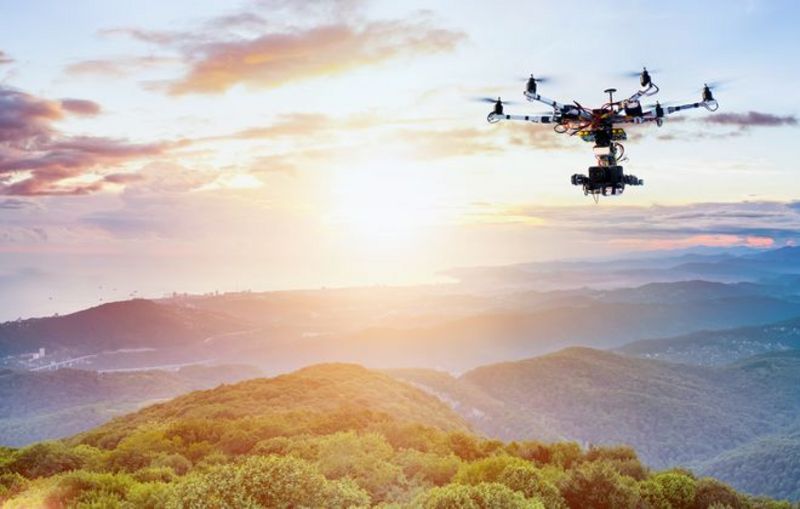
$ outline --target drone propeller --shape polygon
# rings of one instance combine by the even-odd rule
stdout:
[[[483,102],[487,103],[496,104],[499,102],[504,105],[516,105],[520,103],[513,101],[504,101],[499,97],[495,98],[486,96],[479,96],[470,98],[471,101],[476,102]]]
[[[521,81],[527,81],[534,77],[534,81],[538,83],[552,83],[556,81],[555,77],[548,75],[543,76],[539,76],[532,74],[526,76],[521,76],[517,78]]]
[[[704,87],[707,87],[712,90],[723,90],[727,88],[731,84],[733,80],[729,79],[723,80],[717,80],[709,81],[704,83]]]
[[[640,77],[644,69],[650,74],[655,73],[659,73],[662,71],[659,69],[649,69],[644,66],[643,65],[642,70],[632,71],[626,71],[619,73],[619,76],[627,78],[636,78]]]

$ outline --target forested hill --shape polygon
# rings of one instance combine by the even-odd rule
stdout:
[[[276,377],[249,380],[232,385],[224,385],[210,390],[193,392],[165,403],[153,405],[140,411],[115,420],[90,433],[105,433],[110,430],[129,431],[149,422],[167,422],[178,419],[253,418],[266,415],[312,412],[333,412],[342,409],[383,413],[397,420],[426,423],[447,430],[468,430],[469,426],[461,417],[438,399],[405,383],[400,383],[390,376],[352,364],[321,364]]]
[[[398,370],[391,373],[445,399],[482,433],[509,440],[533,436],[551,440],[565,439],[597,444],[625,443],[634,446],[648,464],[661,468],[676,465],[696,465],[701,471],[717,473],[739,488],[800,499],[800,489],[795,472],[800,471],[800,458],[792,457],[793,468],[769,468],[772,483],[756,485],[750,481],[750,467],[738,449],[767,437],[783,437],[783,430],[800,422],[800,352],[772,352],[723,367],[690,366],[638,358],[585,348],[569,348],[556,353],[522,361],[494,364],[475,369],[458,378],[427,370]],[[779,455],[770,460],[775,465],[786,458]],[[720,454],[728,458],[722,463],[715,461]],[[773,441],[758,449],[763,454]],[[759,462],[768,462],[761,454]]]
[[[375,507],[569,509],[711,508],[789,509],[791,504],[749,497],[712,478],[698,478],[684,470],[653,472],[640,463],[633,450],[621,447],[583,449],[575,443],[545,444],[528,440],[507,444],[469,433],[467,424],[441,401],[420,390],[388,376],[353,365],[319,365],[277,378],[254,380],[194,393],[131,414],[64,441],[35,444],[20,450],[0,450],[0,500],[5,508],[54,507],[166,507],[170,508]]]

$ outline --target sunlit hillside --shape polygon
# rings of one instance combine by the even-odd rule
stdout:
[[[580,447],[577,443],[505,442],[478,437],[447,405],[420,390],[382,374],[353,365],[321,365],[272,379],[259,379],[190,394],[118,419],[91,431],[60,442],[45,442],[16,450],[4,449],[0,463],[4,507],[174,507],[417,507],[447,509],[455,507],[552,509],[619,508],[790,508],[790,504],[749,497],[712,478],[698,478],[686,470],[652,471],[639,461],[634,451],[625,447]]]

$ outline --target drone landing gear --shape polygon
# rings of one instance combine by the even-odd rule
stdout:
[[[626,185],[635,186],[643,185],[644,181],[633,175],[624,175],[622,166],[615,165],[613,166],[593,166],[588,169],[588,175],[578,174],[574,174],[571,178],[571,184],[582,187],[585,195],[591,195],[593,199],[597,202],[600,196],[615,196],[623,193]]]

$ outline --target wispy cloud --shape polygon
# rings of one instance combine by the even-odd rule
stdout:
[[[179,60],[171,57],[158,57],[149,55],[147,56],[119,56],[111,58],[82,60],[68,65],[65,69],[66,73],[73,76],[96,76],[123,77],[149,70],[174,64]]]
[[[100,105],[93,101],[80,99],[62,99],[60,102],[62,109],[73,114],[90,116],[99,114],[101,111]]]
[[[37,205],[31,201],[14,198],[0,200],[0,210],[17,210],[36,209]]]
[[[59,101],[43,99],[20,91],[0,86],[0,194],[25,196],[44,195],[87,194],[102,189],[107,181],[102,178],[79,182],[73,180],[101,166],[105,170],[137,158],[160,155],[170,145],[165,143],[138,144],[112,138],[80,136],[76,137],[64,135],[53,124],[69,115],[93,115],[100,112],[100,106],[90,100],[66,99]]]
[[[495,216],[499,224],[506,217],[520,218],[521,223],[534,224],[541,228],[584,233],[588,238],[623,244],[630,247],[652,248],[680,246],[718,242],[738,244],[764,244],[783,243],[800,238],[800,208],[793,202],[742,202],[738,203],[701,203],[681,206],[615,207],[594,207],[589,214],[585,207],[548,207],[524,206],[492,211],[488,217]],[[536,222],[530,223],[529,218],[535,218]]]
[[[10,57],[7,53],[1,50],[0,51],[0,65],[6,65],[10,64],[14,62],[14,59]]]
[[[371,22],[359,27],[340,24],[318,27],[299,32],[268,34],[253,39],[238,41],[219,41],[190,48],[186,54],[191,60],[188,73],[181,79],[169,85],[168,90],[173,94],[222,92],[235,85],[241,84],[255,88],[274,88],[288,83],[322,76],[339,74],[361,66],[378,64],[399,57],[452,50],[462,37],[459,33],[431,27],[420,21],[391,21],[387,22]]]
[[[717,113],[703,118],[704,123],[734,126],[742,128],[758,127],[798,126],[798,119],[793,115],[782,116],[769,113],[754,111],[750,111],[745,113]]]
[[[221,93],[236,85],[259,89],[268,89],[303,80],[339,74],[364,66],[372,66],[400,58],[451,51],[467,37],[461,32],[436,26],[427,14],[420,13],[404,19],[382,20],[366,20],[361,14],[363,2],[342,0],[306,3],[269,0],[257,4],[261,7],[268,7],[270,12],[289,11],[301,24],[289,25],[274,25],[251,10],[240,11],[207,20],[203,26],[193,30],[150,30],[133,27],[119,27],[101,30],[103,36],[125,36],[150,45],[170,56],[160,55],[159,59],[177,58],[186,63],[184,76],[163,84],[163,89],[174,95],[197,93]],[[129,67],[148,65],[154,62],[143,57],[124,57],[117,60],[89,60],[73,64],[66,69],[71,74],[99,73],[124,75]]]

